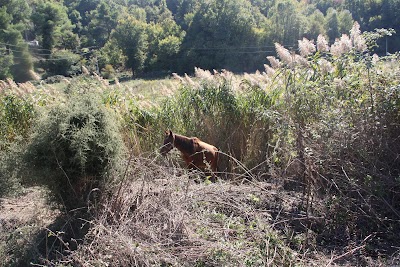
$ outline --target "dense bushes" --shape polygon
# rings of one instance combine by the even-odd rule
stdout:
[[[19,136],[23,136],[26,137],[28,133],[30,126],[32,120],[34,116],[34,108],[32,103],[28,100],[10,94],[8,95],[0,96],[0,147],[7,144],[4,143],[15,141],[13,140]]]
[[[122,141],[116,121],[111,112],[102,105],[100,97],[91,93],[75,94],[71,93],[67,99],[67,103],[61,103],[53,108],[41,118],[35,128],[31,143],[28,148],[25,156],[31,172],[36,174],[40,182],[48,186],[52,191],[57,199],[69,209],[83,206],[90,191],[95,188],[103,189],[110,170],[121,154],[122,148]]]
[[[166,100],[161,107],[152,111],[154,115],[151,120],[141,123],[146,130],[139,134],[139,140],[160,140],[152,149],[161,143],[162,130],[169,128],[183,134],[197,136],[217,146],[226,155],[220,165],[225,173],[244,172],[253,178],[262,176],[294,181],[306,189],[304,211],[311,212],[311,202],[315,194],[326,199],[327,225],[319,240],[323,243],[336,242],[334,236],[348,225],[345,235],[361,240],[373,232],[393,241],[395,236],[392,229],[400,229],[398,205],[399,201],[399,160],[400,148],[398,141],[400,131],[398,122],[400,114],[399,65],[394,63],[396,57],[382,59],[368,54],[366,44],[355,23],[350,36],[344,35],[331,46],[320,36],[316,45],[306,39],[299,41],[300,55],[276,43],[278,58],[268,57],[272,66],[266,66],[265,72],[244,76],[242,81],[226,72],[212,73],[196,69],[197,78],[175,76],[182,81],[182,88],[172,97]],[[234,168],[237,159],[247,167]],[[343,237],[340,242],[346,242],[352,241]]]
[[[69,76],[74,75],[80,73],[81,69],[79,62],[81,59],[79,55],[67,50],[60,50],[55,52],[51,55],[49,59],[41,63],[43,68],[47,70],[47,76],[60,75],[65,76]]]
[[[13,88],[5,83],[0,85],[0,91],[4,90],[5,94],[0,95],[0,196],[15,191],[16,187],[19,183],[18,171],[20,170],[20,158],[23,148],[26,143],[25,139],[29,136],[31,125],[36,115],[32,101],[11,93]]]

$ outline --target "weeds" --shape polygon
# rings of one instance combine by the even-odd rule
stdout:
[[[131,164],[128,172],[129,186],[124,186],[120,194],[120,205],[115,206],[112,201],[115,196],[110,198],[111,202],[105,204],[103,211],[96,219],[86,239],[88,243],[70,255],[68,263],[85,266],[100,264],[137,266],[148,265],[152,266],[163,265],[196,266],[236,266],[240,265],[255,266],[264,266],[268,262],[284,266],[288,266],[296,260],[291,250],[283,243],[267,246],[268,235],[274,236],[275,240],[280,240],[278,233],[268,227],[268,217],[260,217],[251,201],[246,204],[249,195],[261,195],[264,184],[260,184],[238,187],[229,183],[205,184],[196,184],[179,168],[166,168],[145,158],[136,158]],[[267,249],[276,252],[268,254]]]
[[[30,125],[35,113],[30,113],[29,103],[37,107],[54,107],[33,136],[33,144],[38,144],[44,151],[28,158],[39,167],[50,161],[40,159],[56,155],[51,161],[51,169],[57,171],[58,189],[71,188],[67,178],[74,179],[73,184],[90,191],[95,186],[81,187],[79,183],[81,177],[101,177],[112,172],[110,162],[115,162],[119,130],[130,153],[127,166],[112,173],[109,194],[101,202],[82,245],[63,259],[73,265],[145,266],[151,265],[206,266],[251,266],[307,264],[334,264],[353,256],[353,264],[369,264],[367,256],[380,257],[395,253],[400,226],[399,195],[399,124],[400,96],[398,55],[382,58],[370,55],[371,37],[365,42],[356,24],[350,36],[343,36],[330,47],[321,35],[316,44],[304,38],[300,43],[300,55],[276,43],[277,57],[270,57],[263,73],[237,75],[224,71],[195,70],[196,77],[173,75],[180,84],[180,90],[160,89],[159,93],[169,97],[155,105],[138,94],[135,88],[117,83],[112,86],[99,76],[79,78],[68,84],[63,92],[48,86],[38,86],[39,92],[22,91],[21,86],[8,82],[7,86],[15,89],[15,95],[3,94],[4,103],[1,115],[5,118],[1,129],[13,143],[18,135],[30,137]],[[155,154],[161,144],[163,131],[169,128],[181,134],[197,136],[221,149],[220,182],[194,184],[197,175],[178,168],[179,161],[174,158],[165,160]],[[115,115],[115,120],[123,124],[122,130],[109,123],[108,111]],[[327,261],[315,259],[323,253],[333,254]],[[51,172],[52,176],[45,176],[49,184],[56,172]]]

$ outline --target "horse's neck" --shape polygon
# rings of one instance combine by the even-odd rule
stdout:
[[[174,146],[183,153],[192,154],[194,149],[192,139],[185,136],[175,134],[174,142]]]

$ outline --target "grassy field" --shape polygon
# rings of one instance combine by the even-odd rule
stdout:
[[[399,190],[400,85],[400,65],[396,56],[381,58],[371,55],[355,41],[359,37],[354,30],[350,48],[344,37],[327,50],[323,41],[316,45],[309,42],[297,55],[276,44],[278,58],[271,57],[263,72],[237,75],[224,70],[212,72],[196,68],[194,77],[176,75],[160,80],[107,81],[95,74],[62,79],[57,83],[19,84],[9,81],[0,81],[0,192],[3,197],[0,201],[0,262],[5,266],[26,266],[30,264],[49,266],[383,266],[399,264],[398,235],[400,229]],[[164,158],[159,153],[165,129],[189,136],[195,136],[218,147],[221,151],[218,182],[212,183],[202,173],[186,171],[176,150]],[[29,208],[33,202],[41,204],[36,213]]]

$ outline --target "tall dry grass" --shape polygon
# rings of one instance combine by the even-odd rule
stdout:
[[[120,266],[262,266],[270,265],[291,266],[302,261],[301,256],[292,249],[278,230],[285,222],[286,214],[290,212],[292,203],[297,201],[296,197],[287,198],[279,197],[277,192],[269,195],[271,188],[278,185],[260,182],[239,185],[227,182],[210,184],[193,182],[193,175],[176,166],[165,167],[151,159],[136,157],[129,164],[124,185],[116,186],[115,194],[106,201],[94,220],[90,222],[91,228],[82,245],[63,260],[65,264],[71,264],[77,266],[95,266],[99,265]],[[279,212],[285,214],[280,217],[273,214],[279,210],[278,205],[286,205]]]

